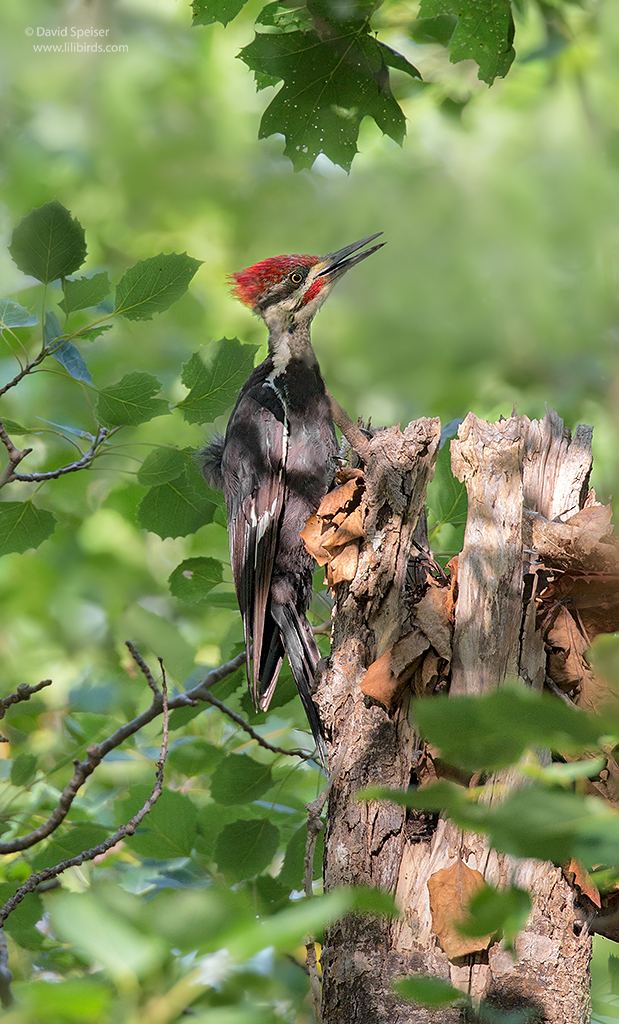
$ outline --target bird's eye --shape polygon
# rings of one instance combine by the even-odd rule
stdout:
[[[303,276],[300,272],[296,271],[297,272],[292,272],[289,276],[290,281],[294,284],[299,284],[303,281]]]

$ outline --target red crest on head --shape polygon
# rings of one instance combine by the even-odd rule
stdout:
[[[319,261],[322,257],[307,255],[284,255],[265,259],[244,270],[228,275],[232,285],[232,294],[244,304],[252,308],[256,303],[262,293],[283,279],[296,268],[301,267],[309,268]]]

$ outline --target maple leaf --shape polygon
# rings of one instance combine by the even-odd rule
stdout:
[[[371,116],[382,131],[401,145],[405,134],[405,117],[391,90],[388,68],[396,68],[414,78],[420,78],[419,71],[400,54],[380,42],[368,31],[369,19],[355,19],[339,24],[316,16],[314,30],[273,33],[257,33],[253,41],[238,54],[256,76],[258,87],[283,81],[282,86],[264,113],[260,127],[260,139],[279,132],[286,137],[285,153],[291,160],[296,170],[311,167],[318,154],[323,153],[335,163],[348,170],[357,151],[357,142],[360,124],[364,116]]]

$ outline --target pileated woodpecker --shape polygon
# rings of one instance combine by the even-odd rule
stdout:
[[[312,697],[312,683],[320,655],[305,613],[310,605],[314,563],[299,535],[308,517],[315,512],[333,480],[336,442],[330,403],[310,339],[310,323],[336,282],[347,270],[380,248],[384,242],[359,252],[379,235],[373,235],[326,256],[290,255],[269,258],[231,276],[234,295],[263,319],[269,330],[267,359],[254,369],[240,392],[224,437],[216,436],[203,452],[203,471],[209,483],[223,488],[227,509],[232,572],[244,626],[248,681],[256,710],[269,708],[285,652],[324,766],[325,762],[320,721]]]

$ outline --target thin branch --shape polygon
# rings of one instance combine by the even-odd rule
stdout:
[[[217,708],[238,725],[254,739],[263,748],[275,753],[284,754],[290,756],[296,756],[305,760],[311,760],[316,756],[312,753],[298,749],[287,749],[271,744],[258,733],[239,715],[203,688],[199,694],[198,699],[205,701]]]
[[[41,883],[54,878],[71,867],[78,866],[106,853],[126,837],[134,834],[137,827],[152,808],[162,792],[165,761],[167,756],[169,721],[169,709],[167,697],[167,687],[164,674],[162,685],[163,737],[156,775],[156,782],[152,792],[138,812],[132,817],[128,823],[122,826],[111,836],[103,842],[71,858],[66,859],[37,873],[33,873],[0,910],[0,924],[4,924],[7,918],[29,892],[33,892]]]
[[[340,405],[327,389],[327,396],[330,403],[332,416],[336,425],[360,457],[367,463],[370,453],[370,443],[358,426],[352,420],[348,414]]]
[[[32,694],[36,693],[52,684],[52,680],[47,679],[33,686],[23,683],[18,686],[16,692],[0,699],[0,720],[4,717],[9,706],[20,702],[29,700]]]
[[[120,745],[126,739],[137,732],[163,712],[163,700],[161,694],[153,696],[152,704],[146,711],[121,727],[113,734],[99,744],[90,746],[84,761],[75,761],[75,770],[72,778],[63,791],[56,807],[48,819],[40,827],[25,835],[6,842],[0,842],[0,855],[21,851],[34,845],[54,832],[65,818],[78,792],[106,754]],[[211,686],[230,675],[245,663],[245,651],[237,657],[208,673],[204,680],[191,690],[178,695],[167,703],[170,710],[193,705],[203,698],[202,687],[206,691]],[[17,700],[28,699],[29,694],[23,697],[12,696],[3,700],[13,703]],[[34,688],[25,688],[32,692],[44,685],[50,685],[48,680]],[[18,693],[23,688],[18,686]]]
[[[328,781],[316,800],[306,805],[306,809],[308,813],[307,836],[304,860],[303,890],[307,899],[313,898],[313,881],[315,848],[318,836],[324,827],[321,815],[330,791],[342,768],[343,760],[343,755],[329,777]],[[322,1001],[321,984],[318,971],[314,936],[310,935],[306,943],[306,963],[309,976],[312,995],[314,1016],[317,1024],[322,1024],[321,1001]]]
[[[59,468],[55,470],[41,473],[37,472],[29,474],[21,474],[13,471],[8,480],[3,481],[6,483],[12,480],[17,480],[23,482],[39,482],[51,479],[56,479],[63,475],[81,470],[88,467],[96,456],[99,448],[105,441],[108,435],[108,429],[104,427],[100,427],[88,451],[82,455],[80,459]]]
[[[146,679],[149,686],[155,695],[159,696],[160,692],[159,688],[153,676],[149,667],[135,646],[131,641],[126,641],[125,645],[128,649],[133,659],[142,672]]]
[[[33,449],[29,448],[21,450],[17,448],[9,436],[1,420],[0,421],[0,440],[5,447],[9,457],[8,463],[0,477],[0,489],[7,483],[15,478],[15,468]]]

